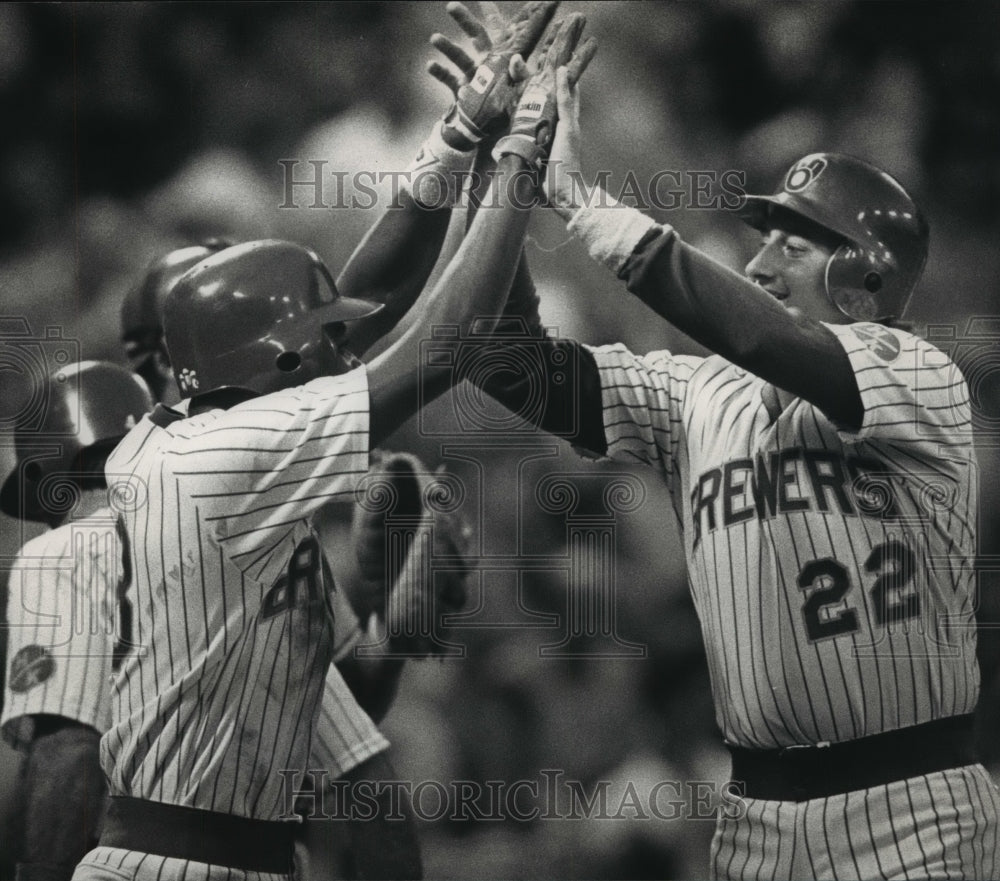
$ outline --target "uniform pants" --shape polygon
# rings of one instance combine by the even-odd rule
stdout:
[[[712,844],[710,872],[712,879],[771,881],[798,879],[987,879],[1000,879],[998,853],[1000,821],[1000,792],[983,766],[978,764],[927,774],[866,789],[798,802],[743,798],[720,814]]]

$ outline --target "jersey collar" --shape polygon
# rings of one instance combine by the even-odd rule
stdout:
[[[158,404],[150,414],[149,418],[152,423],[158,427],[165,428],[172,424],[185,418],[183,414],[163,404]]]

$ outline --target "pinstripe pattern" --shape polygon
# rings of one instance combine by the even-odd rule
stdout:
[[[389,748],[390,744],[362,707],[358,704],[336,666],[341,659],[349,655],[359,640],[359,621],[344,591],[335,589],[330,597],[331,612],[333,619],[333,664],[326,675],[307,768],[314,771],[327,770],[330,779],[336,779],[373,756]],[[324,555],[324,577],[332,586],[336,584],[327,559]]]
[[[987,879],[1000,877],[996,818],[1000,812],[1000,793],[980,764],[921,776],[869,789],[797,803],[743,798],[746,811],[740,816],[720,817],[711,848],[711,878],[765,881],[794,878],[839,879]],[[759,842],[749,855],[748,842]]]
[[[843,342],[859,376],[866,417],[856,437],[840,431],[810,404],[796,399],[774,420],[765,404],[765,383],[717,357],[698,359],[659,353],[639,359],[619,345],[594,350],[602,375],[606,428],[611,456],[659,467],[680,510],[691,586],[706,643],[719,725],[728,741],[751,748],[842,741],[974,710],[978,690],[972,596],[976,488],[967,393],[957,369],[936,350],[914,336],[896,330],[903,349],[891,364],[881,359],[845,327],[830,326]],[[876,584],[898,561],[872,556],[893,541],[913,553],[910,582],[888,591],[888,603],[918,593],[919,615],[881,622]],[[803,588],[798,580],[811,562],[830,560],[842,565],[846,587],[842,598],[807,609],[807,601],[831,581],[826,566]],[[892,496],[892,507],[862,494],[869,485]],[[822,632],[810,632],[804,619],[812,614]]]
[[[308,770],[328,770],[330,779],[338,778],[378,753],[388,749],[389,742],[363,710],[359,706],[335,666],[331,666],[324,682],[321,704],[309,758]]]
[[[74,871],[73,881],[287,881],[288,876],[270,873],[252,872],[139,853],[115,848],[98,847],[87,854]]]
[[[115,589],[121,574],[121,555],[112,512],[103,508],[93,515],[46,532],[25,544],[11,572],[7,608],[9,626],[8,663],[2,724],[5,734],[16,742],[21,739],[21,732],[30,733],[30,725],[21,725],[24,718],[33,714],[53,714],[76,720],[104,733],[110,725],[110,682],[115,634]],[[12,674],[32,647],[44,648],[52,660],[51,675],[24,690],[12,689]]]
[[[703,633],[719,726],[727,741],[750,749],[844,741],[973,711],[980,691],[973,603],[977,479],[967,387],[957,368],[941,352],[908,332],[871,325],[830,326],[854,367],[865,413],[857,434],[840,430],[807,401],[781,397],[773,387],[720,358],[674,357],[665,351],[638,358],[620,345],[592,349],[600,371],[609,456],[658,468],[671,492],[682,529],[691,589]],[[742,820],[720,818],[713,847],[712,872],[718,878],[844,877],[996,877],[997,793],[979,766],[802,804],[751,801]]]
[[[115,684],[113,699],[114,726],[102,741],[102,762],[114,793],[263,819],[274,819],[282,811],[281,769],[305,768],[332,648],[328,608],[318,541],[305,518],[328,500],[349,496],[368,464],[368,403],[366,374],[362,368],[342,376],[316,380],[302,387],[258,398],[230,409],[172,420],[160,409],[137,426],[108,459],[108,474],[127,475],[145,488],[145,500],[123,518],[131,542],[138,649],[126,658]]]

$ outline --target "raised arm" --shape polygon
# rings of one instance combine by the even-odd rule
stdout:
[[[523,246],[513,281],[496,332],[504,340],[496,345],[510,345],[517,339],[539,351],[538,372],[517,372],[505,369],[486,374],[479,372],[471,379],[503,406],[515,413],[534,412],[538,427],[575,445],[599,454],[606,452],[599,376],[596,364],[589,351],[573,340],[551,338],[541,323],[538,295]],[[486,203],[489,176],[495,166],[493,143],[487,140],[480,144],[471,178],[466,226],[471,226],[480,207]],[[434,35],[433,44],[467,75],[476,68],[474,63],[463,49],[440,35]],[[575,84],[596,52],[596,42],[587,40],[567,69],[568,79]],[[457,90],[458,78],[440,64],[433,63],[428,67],[437,78]],[[460,4],[452,4],[464,19],[470,15]],[[535,407],[540,389],[544,402],[541,407]]]
[[[482,63],[468,71],[464,86],[455,82],[455,101],[443,120],[438,120],[410,166],[401,177],[398,196],[358,245],[336,282],[339,290],[345,296],[358,296],[386,304],[381,311],[351,324],[348,346],[359,357],[396,326],[420,294],[440,254],[462,176],[470,170],[477,143],[494,132],[505,129],[519,93],[518,84],[508,76],[513,60],[527,55],[535,47],[556,9],[556,0],[535,0],[525,4],[514,18],[505,23],[493,4],[487,4],[487,26],[481,25],[460,2],[449,4],[449,11],[483,53]],[[470,86],[472,79],[481,71],[476,88]]]
[[[672,230],[665,229],[633,251],[620,275],[629,290],[681,330],[706,347],[774,385],[815,405],[835,423],[853,429],[860,427],[863,411],[856,376],[845,350],[828,327],[802,314],[794,315],[755,284],[680,240]]]
[[[681,240],[670,226],[661,226],[637,210],[621,205],[597,187],[585,196],[580,185],[579,136],[579,102],[577,90],[562,75],[557,90],[561,122],[552,153],[552,171],[546,183],[548,200],[592,254],[625,281],[628,290],[681,330],[712,351],[773,384],[818,406],[832,421],[850,428],[860,425],[862,406],[854,373],[845,351],[831,331],[818,321],[788,311],[760,287]]]
[[[510,255],[518,253],[530,216],[530,207],[538,192],[527,164],[521,157],[512,155],[502,159],[493,183],[498,208],[482,213],[423,307],[417,320],[392,347],[368,365],[370,404],[370,442],[373,447],[379,445],[422,406],[453,385],[455,372],[451,367],[421,363],[421,343],[431,340],[435,328],[452,326],[457,340],[468,338],[477,316],[496,316],[508,291],[515,267]],[[480,332],[490,332],[497,320],[486,318],[476,329]]]
[[[432,338],[434,329],[449,325],[457,343],[469,337],[476,319],[482,318],[475,331],[480,334],[494,329],[517,266],[513,256],[519,254],[532,207],[537,201],[540,166],[547,152],[555,122],[553,97],[549,114],[515,114],[512,132],[497,145],[500,157],[488,197],[489,208],[479,212],[460,248],[429,297],[415,315],[415,321],[390,349],[376,359],[368,368],[371,409],[371,444],[376,446],[422,406],[451,386],[458,378],[453,366],[440,363],[421,363],[421,345]],[[526,86],[544,94],[547,82],[554,82],[555,70],[570,62],[586,20],[575,14],[562,23],[537,73]]]
[[[451,215],[451,204],[434,207],[419,205],[408,191],[399,192],[398,204],[388,207],[379,220],[368,231],[351,256],[337,280],[337,288],[345,296],[360,297],[385,304],[379,312],[353,323],[346,346],[362,359],[373,343],[391,330],[413,304],[424,286],[439,256]]]
[[[461,2],[448,3],[448,13],[471,39],[474,57],[441,33],[431,35],[431,43],[459,68],[457,73],[434,60],[428,64],[428,71],[453,93],[454,103],[440,126],[440,135],[447,146],[435,146],[430,139],[420,153],[449,152],[451,168],[442,170],[441,175],[427,175],[426,163],[416,162],[404,177],[419,192],[421,174],[427,183],[425,198],[452,203],[459,197],[463,177],[478,156],[476,167],[471,169],[472,187],[482,198],[488,188],[494,164],[483,167],[478,159],[489,156],[499,137],[505,133],[528,74],[523,58],[533,51],[556,10],[558,0],[532,0],[521,7],[516,16],[506,22],[494,3],[481,3],[485,18],[480,22]],[[379,355],[403,335],[424,308],[434,291],[426,287],[411,309],[386,327],[372,355]],[[437,184],[447,179],[447,192]],[[547,45],[538,51],[544,55]],[[459,155],[464,163],[458,166]]]

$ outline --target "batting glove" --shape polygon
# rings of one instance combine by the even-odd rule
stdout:
[[[547,159],[555,131],[558,114],[556,92],[556,71],[565,66],[571,84],[575,84],[591,61],[598,47],[593,37],[579,43],[587,19],[579,14],[573,14],[563,21],[547,43],[544,54],[537,71],[527,82],[512,121],[510,133],[499,140],[493,152],[494,158],[498,160],[504,155],[515,154],[520,156],[536,169],[541,169]]]
[[[433,208],[451,207],[457,203],[465,176],[469,172],[477,145],[489,135],[499,134],[505,127],[529,72],[523,57],[534,48],[554,13],[558,0],[533,1],[525,4],[511,22],[505,22],[495,3],[480,3],[485,18],[482,23],[460,2],[448,3],[448,12],[471,39],[478,62],[456,43],[440,33],[431,35],[431,43],[460,69],[460,76],[436,61],[428,63],[428,71],[451,90],[455,101],[443,120],[437,122],[403,177],[403,186],[421,206]]]
[[[505,23],[495,3],[480,3],[485,18],[482,23],[460,2],[448,3],[447,11],[471,39],[480,60],[476,61],[450,39],[440,34],[431,35],[431,43],[462,71],[462,80],[437,62],[428,64],[428,71],[452,90],[456,99],[444,122],[443,135],[452,144],[473,146],[485,138],[498,135],[504,131],[517,104],[527,75],[524,59],[534,50],[556,10],[559,0],[533,0],[524,5],[510,22]]]

